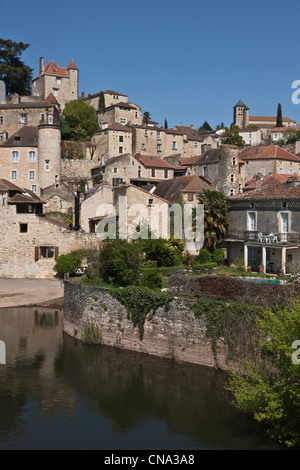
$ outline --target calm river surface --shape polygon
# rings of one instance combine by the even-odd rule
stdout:
[[[160,359],[105,347],[91,347],[80,344],[64,334],[62,328],[62,311],[58,309],[34,308],[2,308],[0,312],[0,339],[6,343],[6,364],[0,364],[0,449],[57,449],[148,450],[247,449],[275,449],[264,437],[259,427],[247,416],[236,411],[226,400],[223,389],[225,375],[218,371],[191,365],[180,365]]]

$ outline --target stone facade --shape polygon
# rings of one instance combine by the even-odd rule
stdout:
[[[57,256],[68,253],[73,250],[80,248],[91,248],[97,242],[92,235],[88,236],[79,232],[71,231],[61,224],[52,222],[47,216],[43,216],[39,199],[26,195],[22,189],[14,186],[4,180],[0,180],[1,219],[5,227],[0,236],[1,249],[0,254],[0,277],[27,278],[39,278],[54,277],[53,269]]]
[[[112,187],[108,185],[100,185],[93,192],[87,193],[84,201],[82,201],[80,214],[81,226],[84,232],[97,232],[98,224],[102,221],[104,217],[112,215],[116,217],[123,234],[126,234],[125,238],[132,238],[129,227],[132,226],[132,221],[144,220],[151,225],[152,231],[158,233],[165,239],[168,234],[168,216],[169,206],[167,201],[138,187],[131,185],[125,185],[117,187]]]
[[[116,123],[110,124],[107,128],[96,131],[91,140],[93,145],[95,145],[95,149],[94,160],[100,160],[104,161],[109,158],[118,156],[118,155],[130,153],[132,152],[132,129],[126,126],[122,126],[121,124]]]
[[[221,145],[219,149],[209,150],[191,166],[191,173],[204,177],[211,184],[211,188],[216,190],[223,191],[226,196],[237,194],[242,191],[242,187],[244,186],[244,163],[240,162],[239,155],[240,148],[228,145]]]
[[[98,111],[98,123],[102,129],[106,127],[111,124],[118,123],[123,125],[130,124],[142,124],[142,110],[138,105],[126,102],[121,102]]]
[[[32,80],[32,95],[42,100],[47,98],[49,94],[52,94],[59,103],[62,110],[63,110],[67,102],[78,99],[78,90],[79,72],[73,60],[69,64],[67,67],[60,67],[52,60],[45,68],[43,56],[40,59],[40,66],[39,75]]]
[[[105,90],[107,91],[103,91],[105,104],[105,108],[112,106],[121,102],[128,103],[128,96],[124,94],[110,90]],[[83,93],[81,97],[81,98],[91,106],[97,111],[99,110],[99,100],[100,92],[92,95],[89,94],[86,98]]]

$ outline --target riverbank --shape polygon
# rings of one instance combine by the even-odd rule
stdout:
[[[64,288],[62,282],[53,278],[49,279],[26,279],[4,278],[0,278],[0,308],[9,307],[14,307],[35,306],[39,305],[48,306],[54,305],[58,306],[63,305]]]

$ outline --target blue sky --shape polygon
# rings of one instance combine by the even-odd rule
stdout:
[[[73,59],[79,69],[79,93],[92,94],[102,90],[111,89],[128,95],[130,101],[140,105],[143,111],[149,111],[153,119],[163,125],[166,117],[169,126],[194,124],[198,128],[206,119],[213,128],[222,122],[228,126],[232,123],[233,107],[240,98],[250,107],[250,115],[276,115],[278,102],[282,105],[283,114],[300,122],[300,106],[292,103],[292,82],[300,79],[299,58],[299,22],[300,0],[250,0],[217,0],[213,1],[193,0],[116,0],[112,1],[94,0],[1,0],[0,17],[1,30],[0,37],[31,44],[21,59],[34,70],[34,76],[38,74],[39,57],[43,56],[46,64],[52,59],[63,68]]]

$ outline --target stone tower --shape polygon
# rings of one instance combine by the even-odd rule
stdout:
[[[249,124],[249,108],[240,100],[233,108],[233,124],[239,127],[240,128],[246,128]]]
[[[48,113],[46,118],[38,127],[38,170],[39,192],[41,195],[41,190],[55,183],[60,181],[61,175],[61,129],[58,111],[54,109],[54,112]]]

